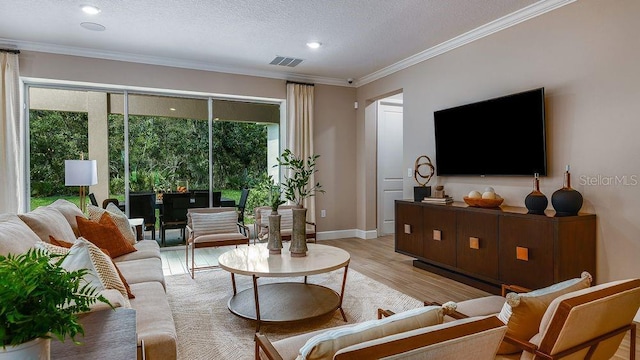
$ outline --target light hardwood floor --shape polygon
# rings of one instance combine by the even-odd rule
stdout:
[[[379,238],[366,240],[355,238],[319,241],[319,243],[339,247],[348,251],[351,255],[350,267],[371,278],[399,291],[422,301],[435,301],[441,303],[448,301],[461,301],[488,295],[488,293],[430,272],[412,266],[413,258],[395,252],[393,235]],[[162,257],[165,275],[180,274],[186,273],[184,246],[172,248],[163,248]],[[224,247],[220,248],[196,249],[196,266],[216,265],[218,255],[234,247]],[[629,334],[627,334],[614,359],[629,359]],[[640,359],[640,349],[636,349],[636,357]]]

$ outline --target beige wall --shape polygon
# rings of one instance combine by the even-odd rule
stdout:
[[[23,51],[20,56],[20,69],[21,77],[62,81],[85,82],[92,86],[103,84],[131,88],[135,87],[200,92],[200,93],[280,99],[286,99],[286,81],[282,80],[167,67],[35,52]],[[355,190],[355,128],[353,104],[355,100],[355,89],[351,88],[323,85],[317,85],[315,93],[316,104],[315,117],[315,152],[320,155],[316,180],[322,184],[327,194],[318,194],[316,219],[319,232],[325,232],[332,238],[331,231],[352,230],[356,228],[355,217],[356,209],[353,194]],[[327,218],[320,218],[320,209],[326,209]]]
[[[546,90],[549,176],[542,178],[541,189],[549,198],[562,184],[562,174],[566,164],[571,164],[573,185],[584,197],[583,211],[597,213],[597,282],[640,276],[640,149],[639,135],[640,93],[640,42],[636,39],[640,33],[640,0],[581,0],[551,12],[358,88],[357,96],[360,104],[398,89],[404,90],[404,168],[411,168],[417,156],[427,153],[434,161],[433,111],[543,86]],[[431,185],[440,184],[458,201],[471,190],[492,186],[504,197],[507,205],[524,206],[524,198],[531,190],[531,179],[516,177],[443,177],[432,180]],[[371,125],[365,122],[364,111],[361,107],[357,113],[358,163],[358,188],[368,190],[357,195],[358,208],[364,207],[366,211],[358,213],[358,227],[375,228],[375,193],[370,185],[376,171],[366,144],[372,137]],[[627,185],[606,183],[614,176],[626,177]],[[413,180],[409,179],[404,186],[404,196],[410,199]],[[585,184],[586,176],[594,180],[595,184]],[[491,136],[489,132],[478,136]]]

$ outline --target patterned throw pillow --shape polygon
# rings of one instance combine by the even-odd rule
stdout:
[[[128,283],[124,277],[106,249],[99,249],[107,255],[113,264],[117,272],[119,277],[123,284],[126,290],[126,294],[129,299],[133,299],[136,297],[132,293],[130,287]],[[74,244],[59,240],[58,240],[51,236],[50,237],[50,244],[63,248],[70,249]]]
[[[70,249],[43,242],[38,242],[35,246],[54,254],[67,255],[62,263],[62,267],[68,271],[74,271],[87,268],[88,272],[84,279],[90,286],[94,287],[99,291],[107,289],[115,289],[119,291],[127,301],[124,307],[131,308],[125,286],[122,282],[113,263],[108,256],[104,253],[95,245],[83,238],[78,238]]]
[[[135,233],[129,222],[127,217],[114,203],[109,203],[105,209],[92,205],[87,205],[87,210],[89,215],[89,219],[95,221],[99,221],[104,213],[108,213],[116,225],[118,229],[122,235],[129,243],[133,245],[137,242],[137,238]]]
[[[78,226],[82,237],[90,241],[100,248],[106,249],[114,259],[115,258],[125,254],[137,251],[135,247],[123,237],[121,233],[109,214],[108,212],[103,213],[98,222],[83,218],[77,217]]]

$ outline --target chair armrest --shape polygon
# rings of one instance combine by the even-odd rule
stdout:
[[[377,310],[377,317],[378,319],[382,319],[383,317],[387,317],[391,316],[395,314],[396,313],[390,310],[387,310],[379,308]]]
[[[267,357],[271,360],[283,360],[282,356],[278,352],[266,336],[259,333],[256,333],[254,337],[255,343],[255,359],[258,360],[260,359],[260,350],[262,350]]]
[[[503,341],[507,342],[520,348],[524,351],[535,354],[538,348],[537,346],[529,342],[514,338],[507,334],[504,335]]]
[[[506,284],[502,284],[502,296],[505,297],[508,292],[515,292],[522,293],[531,292],[532,290],[521,286],[515,285]]]

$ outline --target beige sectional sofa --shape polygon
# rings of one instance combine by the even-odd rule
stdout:
[[[113,291],[109,292],[107,298],[117,304],[130,305],[136,312],[138,345],[144,344],[145,359],[177,359],[177,338],[171,310],[167,298],[159,246],[155,240],[142,240],[133,244],[136,251],[114,258],[113,261],[129,285],[134,298],[127,300],[114,298]],[[24,214],[0,214],[0,254],[5,255],[9,253],[22,253],[35,246],[40,241],[49,242],[49,236],[68,242],[73,243],[79,235],[76,216],[84,216],[77,206],[65,200],[58,200],[52,204]],[[105,308],[97,306],[95,312]],[[139,347],[139,357],[143,350]],[[121,295],[116,291],[116,297]]]

